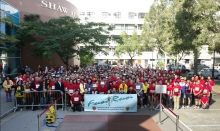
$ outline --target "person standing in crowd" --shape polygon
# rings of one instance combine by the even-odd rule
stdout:
[[[128,88],[129,87],[125,84],[125,80],[124,82],[123,80],[119,87],[119,91],[120,93],[123,89],[124,92],[127,92]]]
[[[149,86],[148,81],[145,81],[143,85],[143,104],[146,109],[148,105],[149,106],[148,102],[149,103],[148,101],[148,97],[147,93]]]
[[[70,103],[74,113],[76,110],[80,112],[82,111],[82,98],[80,94],[79,96],[79,91],[77,90],[75,90],[75,95],[74,93],[71,97]]]
[[[128,94],[136,94],[136,90],[134,90],[132,85],[130,85],[128,90],[127,93]]]
[[[17,83],[17,86],[15,88],[15,94],[18,107],[20,106],[18,105],[23,105],[24,91],[24,87],[21,82],[20,79]],[[23,109],[21,108],[20,108],[21,110]]]
[[[189,81],[191,80],[187,80],[186,83],[186,96],[187,104],[186,108],[187,108],[191,107],[192,95],[192,90],[193,89],[192,85],[193,87],[192,82]]]
[[[34,111],[38,109],[37,105],[38,105],[39,102],[38,101],[39,97],[38,94],[37,90],[38,92],[38,88],[36,88],[35,84],[35,80],[32,76],[31,80],[30,85],[31,96],[33,100],[31,100],[35,103],[33,103],[33,107],[32,110]]]
[[[150,104],[150,110],[154,110],[154,108],[156,105],[156,99],[155,95],[156,97],[155,88],[156,84],[154,82],[150,84],[148,91],[148,100]]]
[[[80,90],[80,94],[83,94],[85,91],[85,86],[83,78],[82,80],[81,78],[79,86]]]
[[[107,94],[107,88],[105,83],[104,82],[103,80],[101,83],[100,81],[100,87],[98,89],[101,95],[102,94]]]
[[[143,83],[140,82],[138,77],[136,80],[135,86],[136,84],[136,90],[138,98],[138,100],[140,103],[141,109],[143,109],[144,108],[143,103],[143,96],[144,98],[143,93]]]
[[[92,80],[90,78],[86,81],[88,81],[85,85],[85,89],[86,89],[90,92],[92,90],[93,86]]]
[[[205,81],[204,87],[203,88],[201,100],[202,108],[204,109],[208,109],[209,107],[209,103],[210,105],[209,100],[211,90],[211,86],[209,85],[208,81]]]
[[[43,81],[40,85],[38,91],[40,91],[40,98],[41,108],[44,109],[48,106],[46,106],[47,102],[47,98],[48,94],[47,89],[48,91],[47,85],[45,81]]]
[[[30,89],[30,85],[29,81],[26,81],[24,85],[25,91],[25,95],[26,97],[25,102],[26,100],[26,105],[29,105],[27,106],[26,107],[27,110],[31,109],[30,105],[32,104],[31,97]]]
[[[200,108],[201,104],[200,98],[201,100],[201,94],[203,90],[203,89],[202,85],[201,85],[199,80],[198,80],[195,85],[193,92],[194,92],[195,102],[195,108]]]
[[[209,104],[211,104],[212,98],[212,91],[215,84],[214,80],[211,79],[211,76],[208,76],[208,82],[211,88],[211,90],[209,98]]]
[[[169,83],[171,82],[167,82],[167,86],[166,84],[167,88],[167,97],[166,101],[167,99],[166,103],[167,107],[172,110],[173,110],[173,86]]]
[[[97,88],[97,84],[93,84],[93,87],[91,91],[90,89],[90,94],[99,94],[99,90]]]
[[[61,77],[59,77],[57,82],[55,84],[55,91],[56,89],[55,96],[55,100],[57,100],[57,104],[60,104],[57,106],[57,110],[60,108],[62,108],[62,104],[61,106],[62,102],[62,98],[59,98],[63,96],[61,95],[65,93],[64,85],[61,81]]]
[[[174,109],[177,109],[178,111],[180,104],[180,98],[181,92],[181,88],[178,84],[178,82],[177,80],[174,84],[173,89],[173,93],[174,105]]]
[[[179,85],[181,89],[181,96],[182,104],[182,108],[185,109],[186,101],[186,84],[183,77],[182,79],[181,77],[181,82],[179,82]]]
[[[3,88],[5,89],[6,95],[6,102],[10,102],[8,101],[12,102],[12,95],[11,95],[13,83],[12,80],[9,79],[9,76],[7,76],[5,81],[3,83]]]

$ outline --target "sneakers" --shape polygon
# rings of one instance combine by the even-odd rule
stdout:
[[[142,109],[145,107],[142,105],[141,108]]]
[[[185,109],[185,106],[183,104],[182,109]]]
[[[188,104],[186,107],[187,108],[189,108]]]
[[[145,106],[144,104],[144,108],[147,108],[146,104]]]
[[[152,107],[151,105],[149,110],[152,111]]]

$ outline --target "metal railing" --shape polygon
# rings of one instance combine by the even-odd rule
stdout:
[[[16,92],[15,95],[15,108],[14,112],[19,109],[22,110],[22,108],[31,109],[33,110],[38,108],[45,109],[53,103],[56,99],[60,98],[57,102],[57,104],[56,105],[62,108],[63,111],[64,109],[64,93],[62,91],[58,90],[47,90],[45,91],[28,91]]]

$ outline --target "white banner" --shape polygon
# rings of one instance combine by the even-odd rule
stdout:
[[[137,94],[85,94],[84,103],[84,111],[92,111],[109,112],[137,112]]]

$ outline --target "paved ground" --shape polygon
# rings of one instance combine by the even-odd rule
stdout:
[[[1,120],[1,131],[6,131],[10,130],[13,131],[17,130],[18,131],[37,131],[37,127],[38,127],[37,123],[38,123],[37,115],[41,113],[42,111],[43,110],[32,111],[28,111],[22,110],[24,111],[19,111],[15,113],[13,113]],[[55,124],[51,124],[48,126],[58,126],[63,119],[66,115],[87,115],[85,116],[92,115],[117,115],[120,117],[121,114],[126,115],[150,115],[154,122],[159,122],[159,115],[158,111],[150,111],[146,109],[140,110],[139,108],[138,113],[110,113],[90,112],[80,112],[64,111],[58,110],[57,113],[57,121]],[[161,112],[162,116],[161,119],[163,124],[158,124],[158,125],[162,131],[174,131],[176,130],[175,119],[166,112]],[[56,127],[49,127],[45,125],[45,116],[44,114],[41,118],[40,122],[41,126],[41,131],[55,131],[56,129]],[[180,125],[179,131],[189,131],[188,129],[181,124]],[[142,123],[140,123],[140,126],[142,126]],[[147,120],[148,120],[147,116],[146,119]]]
[[[14,96],[12,94],[12,99],[13,101],[11,102],[6,102],[6,95],[4,90],[1,86],[0,89],[0,96],[1,94],[0,98],[1,96],[1,101],[0,105],[1,105],[0,109],[0,113],[1,117],[0,118],[4,116],[8,113],[12,111],[14,108]]]
[[[213,93],[213,102],[209,109],[207,110],[200,109],[196,109],[193,107],[186,109],[175,110],[174,112],[180,116],[180,120],[184,123],[191,129],[194,131],[220,131],[220,94],[219,92],[220,86],[216,86]]]

